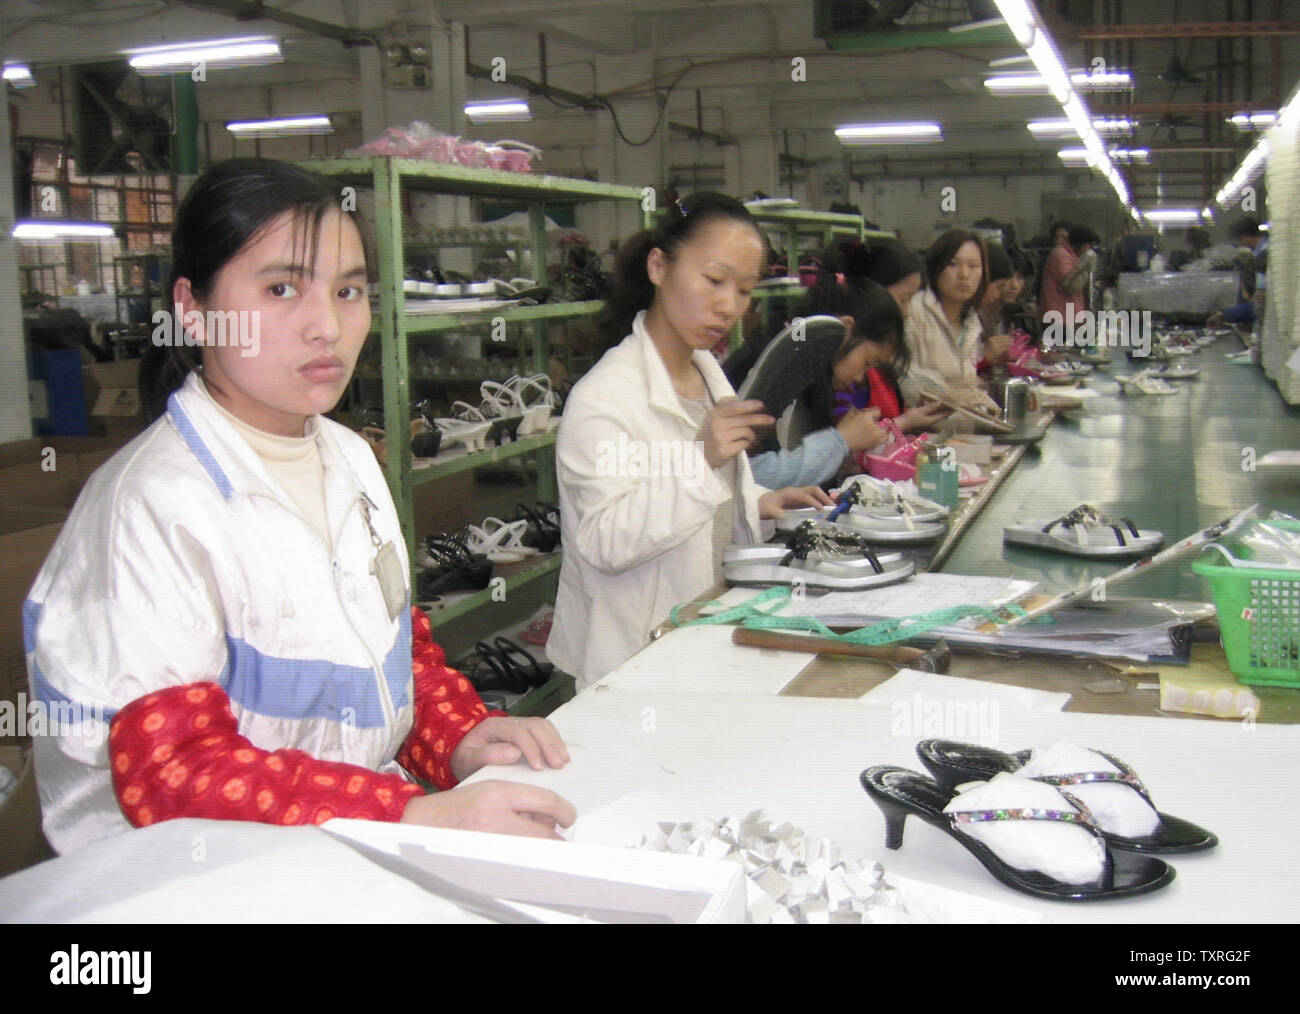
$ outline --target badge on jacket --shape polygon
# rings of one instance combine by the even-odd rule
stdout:
[[[395,545],[391,542],[386,542],[380,547],[371,563],[370,571],[378,580],[388,613],[390,621],[396,618],[404,608],[406,597],[406,587],[401,564]]]

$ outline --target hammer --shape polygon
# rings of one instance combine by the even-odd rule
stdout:
[[[854,656],[882,660],[898,668],[908,668],[930,673],[943,673],[947,671],[951,658],[951,651],[942,639],[927,650],[899,645],[891,647],[878,647],[816,637],[812,637],[771,630],[760,630],[736,626],[731,637],[734,644],[821,654]]]

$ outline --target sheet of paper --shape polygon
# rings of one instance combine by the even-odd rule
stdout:
[[[1038,586],[1035,582],[1005,578],[926,573],[917,575],[896,585],[859,592],[834,592],[819,596],[807,596],[800,602],[791,601],[782,611],[782,615],[800,616],[814,615],[820,618],[876,619],[901,618],[931,611],[965,605],[999,606],[1028,594]]]
[[[904,669],[858,698],[871,703],[919,710],[918,715],[924,721],[928,704],[931,720],[934,724],[951,726],[962,719],[971,731],[971,742],[985,742],[996,739],[996,723],[987,720],[991,709],[1015,708],[1031,712],[1060,712],[1071,699],[1071,695]],[[935,733],[948,738],[961,738],[954,729]]]
[[[602,679],[596,686],[621,691],[643,691],[775,694],[813,660],[811,653],[737,647],[731,643],[732,625],[703,625],[672,630]],[[744,589],[752,596],[753,589]]]

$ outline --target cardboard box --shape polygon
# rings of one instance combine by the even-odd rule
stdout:
[[[138,385],[140,359],[89,365],[82,368],[92,427],[108,438],[129,439],[143,430],[146,426]]]
[[[399,873],[429,890],[464,904],[457,892],[490,907],[505,905],[505,912],[516,911],[549,922],[587,921],[629,923],[744,923],[746,919],[745,873],[738,863],[665,853],[363,820],[333,819],[320,827],[388,870]]]
[[[120,448],[124,441],[87,437],[47,437],[0,443],[0,488],[4,494],[0,501],[0,701],[15,701],[17,693],[26,688],[27,679],[22,628],[22,604],[36,576],[49,553],[75,500],[90,475]]]
[[[41,814],[33,764],[30,754],[16,747],[0,746],[0,764],[9,769],[18,779],[18,784],[0,806],[0,877],[5,877],[54,856],[41,830]]]

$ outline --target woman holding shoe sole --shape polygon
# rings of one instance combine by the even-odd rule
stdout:
[[[572,391],[557,435],[556,461],[565,552],[548,655],[584,689],[640,650],[674,605],[704,593],[719,578],[721,550],[730,542],[760,542],[760,522],[795,506],[830,505],[830,498],[817,487],[768,490],[754,483],[745,453],[760,429],[776,423],[759,401],[739,401],[709,349],[726,336],[747,307],[753,288],[764,274],[763,240],[749,212],[732,198],[703,192],[670,205],[660,226],[626,242],[617,260],[615,288],[600,323],[601,337],[613,345]]]

